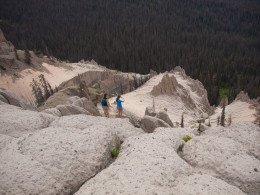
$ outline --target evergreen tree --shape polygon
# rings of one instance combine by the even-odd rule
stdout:
[[[220,121],[220,125],[224,127],[225,127],[225,102],[223,105]]]
[[[43,74],[41,74],[40,76],[39,74],[39,79],[44,92],[44,98],[47,100],[50,96],[52,93],[50,91],[49,87],[50,85],[46,80]]]
[[[181,119],[181,128],[184,128],[184,114],[182,114]]]
[[[217,119],[217,126],[219,126],[220,122],[220,116],[218,116]]]
[[[14,51],[15,51],[15,56],[17,60],[21,60],[20,59],[17,52],[16,47]]]
[[[24,55],[25,59],[25,63],[29,65],[31,64],[31,56],[28,49],[25,49]]]
[[[36,101],[36,105],[38,106],[40,105],[45,101],[42,90],[39,83],[34,79],[33,79],[30,85],[32,88],[32,92],[34,96]]]

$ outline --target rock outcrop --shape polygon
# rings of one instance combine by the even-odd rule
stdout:
[[[75,128],[82,129],[89,128],[93,129],[94,132],[96,128],[97,129],[101,131],[108,131],[118,136],[120,140],[124,141],[127,138],[135,135],[139,135],[144,133],[143,129],[137,128],[136,128],[130,123],[128,119],[114,118],[109,119],[109,118],[102,117],[98,117],[86,115],[70,115],[72,116],[68,116],[62,117],[54,121],[49,125],[53,127],[70,128]]]
[[[150,116],[146,116],[141,119],[140,124],[141,128],[146,132],[151,133],[158,127],[169,127],[171,126],[164,121],[158,118],[152,117]]]
[[[155,117],[156,115],[155,109],[152,107],[146,107],[145,114],[145,115]]]
[[[180,87],[175,77],[173,76],[170,77],[167,73],[162,79],[161,81],[158,85],[154,86],[152,91],[151,92],[152,95],[155,96],[166,94],[167,95],[177,95],[177,88]]]
[[[260,133],[260,128],[251,123],[241,123],[230,127],[222,128],[224,127],[211,128],[205,131],[203,136],[193,138],[183,146],[183,157],[187,162],[196,167],[213,172],[230,184],[238,187],[248,194],[257,194],[260,190],[260,171],[259,173],[260,166],[259,155],[260,147],[259,143]]]
[[[160,111],[156,114],[156,118],[158,118],[164,121],[169,125],[171,126],[169,127],[173,127],[173,124],[168,115],[166,111]]]
[[[43,128],[48,127],[50,123],[56,119],[57,117],[54,116],[49,114],[32,111],[28,110],[24,110],[21,108],[6,104],[8,105],[1,105],[0,108],[0,134],[8,135],[14,137],[19,137],[24,134],[28,133],[32,133]]]
[[[85,183],[75,195],[96,194],[170,194],[174,194],[173,188],[175,179],[190,174],[192,171],[192,167],[182,159],[178,155],[175,150],[183,143],[182,137],[186,134],[191,134],[183,129],[160,129],[154,133],[131,137],[126,140],[122,145],[119,156],[116,161],[107,168]]]
[[[24,194],[73,194],[85,181],[94,176],[111,162],[111,152],[118,143],[116,136],[107,131],[103,131],[98,129],[86,129],[50,127],[33,133],[25,135],[13,141],[2,149],[0,153],[0,184],[0,194],[7,194],[11,195]]]
[[[97,116],[101,116],[97,108],[94,104],[94,103],[89,101],[84,97],[85,98],[81,98],[77,96],[72,96],[74,97],[67,97],[66,100],[66,105],[59,105],[54,108],[50,108],[43,111],[45,113],[51,114],[55,116],[65,116],[79,114],[83,114]],[[61,100],[64,101],[65,101],[65,99]]]
[[[13,52],[15,48],[14,47],[12,43],[6,40],[4,35],[1,29],[0,30],[0,55],[7,55],[10,53],[8,52]]]
[[[12,92],[3,88],[0,87],[0,100],[5,103],[16,106],[21,107],[21,108],[26,109],[35,110],[35,107],[34,107],[30,104],[24,100],[23,99]]]

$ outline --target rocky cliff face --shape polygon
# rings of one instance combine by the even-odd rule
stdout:
[[[132,91],[147,81],[151,76],[150,74],[146,75],[142,75],[130,73],[119,73],[114,71],[110,71],[108,70],[106,71],[91,71],[83,73],[69,80],[62,83],[59,87],[59,89],[63,89],[69,87],[79,87],[82,82],[88,87],[97,89],[100,93],[106,93],[110,95],[114,96],[118,94],[123,94]]]
[[[8,52],[13,52],[15,48],[14,47],[12,43],[6,40],[4,35],[1,29],[0,30],[0,55],[7,55],[10,53]]]

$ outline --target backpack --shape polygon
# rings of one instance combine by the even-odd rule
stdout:
[[[101,104],[103,106],[107,106],[106,99],[102,99]]]

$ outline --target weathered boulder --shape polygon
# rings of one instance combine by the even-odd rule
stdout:
[[[99,131],[99,128],[92,129],[58,128],[51,127],[37,131],[35,133],[24,135],[8,144],[4,147],[0,153],[0,184],[0,194],[7,194],[11,195],[24,194],[72,194],[87,180],[92,177],[108,165],[111,161],[111,152],[118,143],[116,136],[106,131]]]
[[[90,115],[90,113],[86,110],[80,107],[72,105],[60,105],[56,106],[56,107],[60,112],[62,116],[65,116],[79,114],[83,114]]]
[[[131,112],[130,112],[125,109],[124,108],[123,116],[129,119],[129,122],[133,124],[135,127],[140,128],[140,124],[141,118]]]
[[[76,87],[68,87],[68,88],[60,90],[48,98],[44,105],[39,107],[40,110],[44,110],[50,108],[54,108],[59,105],[65,105],[70,97],[79,96],[80,94],[80,92],[78,88]]]
[[[43,112],[49,114],[51,114],[55,116],[60,117],[62,116],[61,112],[56,108],[50,108],[48,109],[47,109],[41,112]]]
[[[212,127],[207,131],[206,129],[205,134],[207,135],[211,135],[221,137],[229,138],[243,145],[244,148],[248,150],[249,153],[253,155],[257,158],[260,159],[260,141],[259,143],[260,137],[260,127],[250,122],[239,122],[228,127],[224,127],[220,126],[216,127]]]
[[[216,178],[209,175],[203,174],[204,175],[196,174],[195,174],[190,176],[182,178],[179,182],[177,186],[173,189],[174,194],[189,195],[194,194],[207,195],[211,194],[212,195],[220,195],[224,194],[235,195],[241,195],[246,194],[236,187],[229,184],[222,180]]]
[[[0,134],[8,135],[14,137],[18,137],[25,133],[30,133],[43,128],[48,127],[50,123],[56,119],[56,117],[52,115],[28,110],[22,110],[22,108],[10,105],[1,105],[0,108]]]
[[[243,145],[229,138],[220,137],[214,136],[200,136],[194,138],[184,145],[183,150],[183,158],[193,166],[214,171],[218,174],[223,178],[241,189],[245,192],[254,194],[256,192],[260,190],[260,172],[257,171],[260,169],[260,161],[257,159],[247,154],[247,149],[243,147]]]
[[[11,142],[14,138],[10,136],[2,134],[0,134],[0,153],[1,151],[7,144]]]
[[[181,132],[174,129],[162,129],[159,131],[154,133],[131,137],[125,140],[121,147],[119,155],[116,160],[116,161],[93,178],[87,181],[75,195],[96,194],[169,194],[173,194],[174,181],[179,177],[190,174],[192,171],[192,167],[179,157],[174,148],[178,148],[183,142],[182,137],[177,135]],[[184,133],[189,133],[183,129],[179,129]]]
[[[235,185],[239,187],[245,192],[249,194],[258,194],[260,191],[260,161],[257,159],[251,156],[244,154],[246,155],[239,155],[233,156],[226,161],[223,162],[221,166],[217,168],[218,173],[224,177],[230,184]]]
[[[161,119],[149,116],[146,116],[142,118],[140,122],[141,125],[140,125],[142,129],[146,132],[151,133],[158,127],[169,127],[171,126],[167,124],[167,123],[162,120]]]
[[[143,134],[144,132],[143,130],[139,128],[135,128],[129,121],[128,119],[114,118],[96,117],[94,116],[84,115],[80,114],[82,115],[75,115],[67,116],[59,118],[51,123],[50,126],[54,127],[69,128],[77,128],[81,129],[90,128],[96,128],[100,130],[101,131],[108,131],[112,133],[117,135],[122,141],[131,136]]]
[[[98,110],[96,106],[95,107],[94,103],[88,100],[86,99],[88,98],[83,97],[85,98],[80,98],[78,99],[74,97],[72,97],[76,100],[71,100],[70,98],[71,103],[72,102],[71,104],[75,106],[81,107],[89,112],[91,115],[96,116],[101,116],[101,115]]]
[[[147,116],[151,116],[155,117],[157,113],[156,113],[154,108],[152,107],[146,107],[145,114]]]
[[[67,101],[67,104],[71,104],[77,101],[78,100],[80,100],[80,97],[76,96],[71,96],[73,97],[69,97]]]
[[[161,111],[157,113],[156,116],[158,118],[164,121],[172,127],[173,127],[173,124],[168,115],[166,111]]]
[[[20,97],[15,94],[14,93],[10,91],[0,87],[0,100],[11,105],[17,106],[25,109],[35,110],[35,108],[27,102]]]

